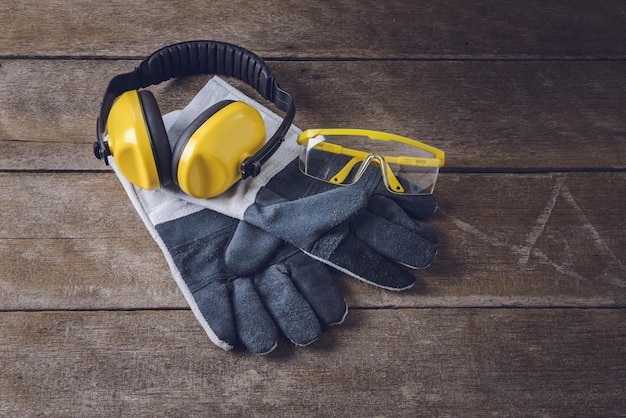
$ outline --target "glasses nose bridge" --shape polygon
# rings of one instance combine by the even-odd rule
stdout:
[[[390,184],[387,169],[387,163],[383,156],[379,154],[369,154],[372,156],[372,160],[377,160],[379,164],[381,175],[384,183],[388,188]]]
[[[379,154],[370,153],[361,163],[358,171],[355,177],[355,182],[359,180],[364,174],[372,161],[378,161],[382,177],[385,184],[388,184],[388,178],[386,170],[386,163],[383,156]]]

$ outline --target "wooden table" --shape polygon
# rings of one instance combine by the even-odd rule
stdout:
[[[0,8],[0,411],[2,416],[499,416],[626,416],[626,4],[622,1],[394,1],[159,1],[111,2],[4,0]],[[267,60],[284,87],[296,97],[298,127],[347,126],[384,130],[421,139],[447,151],[447,163],[435,192],[440,208],[432,220],[441,237],[439,256],[429,269],[416,273],[419,285],[401,294],[380,290],[336,274],[351,310],[345,323],[328,331],[312,347],[296,348],[283,339],[274,353],[261,357],[241,351],[225,352],[211,344],[188,308],[158,248],[147,233],[113,173],[93,158],[91,147],[98,108],[106,84],[113,75],[130,70],[148,53],[170,43],[192,39],[218,39],[246,46]],[[195,76],[152,88],[164,112],[183,107],[208,78]]]

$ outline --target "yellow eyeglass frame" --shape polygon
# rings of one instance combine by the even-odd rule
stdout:
[[[357,163],[363,163],[355,176],[356,180],[361,176],[371,161],[376,161],[383,168],[382,173],[385,184],[393,191],[397,193],[404,193],[404,189],[394,174],[389,164],[396,164],[400,166],[409,166],[440,169],[445,163],[445,152],[422,142],[398,135],[380,131],[346,128],[318,128],[303,131],[297,139],[297,143],[302,146],[307,146],[309,140],[321,136],[357,136],[379,141],[392,141],[411,146],[433,154],[435,158],[403,156],[386,156],[346,147],[326,141],[315,144],[316,150],[352,157],[340,171],[333,175],[329,182],[335,184],[342,185]]]

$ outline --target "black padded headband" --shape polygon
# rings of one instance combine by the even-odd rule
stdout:
[[[104,95],[97,124],[97,143],[93,145],[96,156],[106,162],[108,153],[102,137],[105,130],[107,118],[116,98],[127,91],[148,87],[176,77],[205,74],[212,74],[236,78],[250,85],[264,98],[274,103],[279,109],[287,113],[276,132],[257,153],[243,162],[241,169],[243,178],[259,175],[261,165],[269,159],[283,140],[293,120],[295,113],[295,106],[292,96],[280,88],[267,64],[255,54],[240,46],[218,41],[207,41],[199,40],[179,43],[167,46],[156,51],[142,61],[134,71],[116,76],[110,81]]]

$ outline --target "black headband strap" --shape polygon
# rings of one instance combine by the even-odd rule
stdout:
[[[213,74],[236,78],[250,85],[264,98],[274,103],[278,109],[286,112],[286,116],[276,133],[269,139],[264,147],[242,165],[243,178],[257,175],[261,165],[269,158],[281,143],[295,116],[295,107],[292,96],[280,88],[267,64],[253,52],[239,46],[219,41],[207,41],[200,40],[179,43],[167,46],[156,51],[142,61],[134,71],[116,76],[109,83],[104,96],[98,121],[98,142],[101,151],[105,150],[101,134],[105,131],[106,121],[115,99],[125,92],[154,85],[173,78],[192,75]]]
[[[236,45],[215,41],[190,41],[171,45],[158,50],[142,61],[137,70],[141,87],[152,85],[177,77],[200,74],[214,74],[236,78],[247,83],[260,93],[265,99],[273,101],[273,87],[274,79],[270,69],[265,62],[254,53]]]

